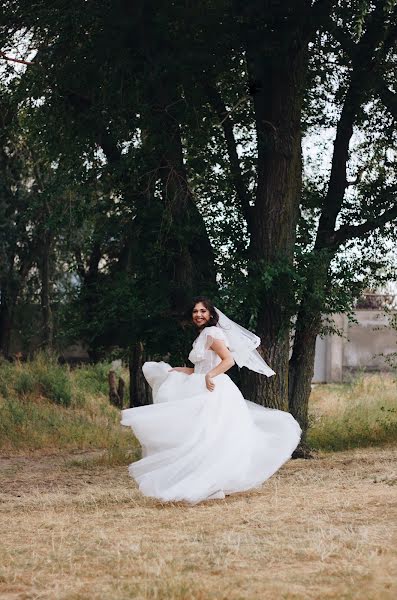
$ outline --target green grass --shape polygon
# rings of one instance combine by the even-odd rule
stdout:
[[[308,442],[311,448],[328,451],[339,451],[362,447],[379,446],[397,443],[397,383],[391,375],[384,374],[368,375],[361,374],[348,384],[317,386],[312,393],[310,406],[311,410],[311,426],[308,436]]]
[[[20,364],[0,363],[0,451],[8,453],[25,453],[31,451],[84,451],[92,449],[105,451],[96,456],[88,458],[88,462],[98,464],[125,464],[139,455],[139,447],[130,429],[120,426],[120,411],[109,404],[107,380],[110,364],[105,362],[71,369],[66,365],[59,365],[54,356],[40,352],[32,361]],[[360,447],[379,446],[397,443],[397,384],[391,375],[361,375],[348,384],[337,385],[333,384],[316,386],[313,390],[310,401],[310,417],[311,425],[307,440],[312,448],[327,451],[337,451]],[[122,374],[127,382],[128,374],[125,369]]]
[[[7,362],[2,362],[0,366],[0,393],[6,398],[14,396],[18,398],[25,398],[33,394],[37,396],[42,396],[55,403],[66,407],[70,406],[73,400],[72,385],[69,369],[65,366],[59,365],[56,360],[55,356],[49,353],[40,352],[36,355],[35,359],[24,364],[11,364]]]
[[[83,365],[73,371],[74,382],[79,391],[83,393],[95,395],[108,395],[108,376],[110,365],[102,362],[94,365]]]
[[[105,363],[77,368],[72,370],[66,365],[59,365],[54,356],[40,352],[34,359],[26,363],[12,364],[4,361],[0,362],[0,449],[4,452],[26,452],[34,450],[45,450],[49,451],[103,449],[107,451],[99,460],[119,464],[137,452],[138,445],[130,430],[120,425],[120,411],[109,403],[107,377],[111,365]]]

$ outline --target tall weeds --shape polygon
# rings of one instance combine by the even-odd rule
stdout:
[[[38,353],[33,360],[23,363],[11,364],[5,361],[0,362],[0,448],[4,452],[25,452],[31,450],[73,450],[106,449],[113,462],[119,462],[136,451],[138,445],[131,432],[120,426],[120,412],[108,403],[107,376],[111,365],[104,363],[79,367],[72,370],[66,365],[59,365],[55,356],[47,353]]]
[[[313,448],[330,451],[335,451],[361,447],[378,446],[397,443],[397,383],[391,374],[366,375],[362,373],[355,378],[350,384],[316,386],[311,395],[311,426],[308,437],[309,443]]]
[[[109,404],[107,377],[111,364],[102,363],[71,369],[66,365],[59,365],[55,356],[40,352],[31,362],[12,364],[0,361],[0,449],[4,452],[26,452],[31,450],[60,451],[99,449],[107,450],[105,455],[96,459],[109,464],[121,464],[139,455],[139,445],[129,429],[120,426],[120,411]],[[333,451],[397,443],[397,384],[391,375],[367,375],[361,374],[348,384],[338,385],[319,385],[313,389],[310,401],[311,425],[308,438],[311,446],[318,450]]]

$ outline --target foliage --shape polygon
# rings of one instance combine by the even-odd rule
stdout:
[[[259,332],[280,366],[278,393],[287,393],[282,381],[288,362],[288,330],[295,326],[304,341],[328,330],[334,312],[351,312],[362,290],[395,278],[394,256],[388,251],[396,242],[396,102],[395,97],[397,12],[395,2],[308,2],[304,0],[270,3],[211,0],[196,5],[182,2],[138,2],[134,7],[122,2],[55,2],[7,0],[0,30],[0,45],[6,56],[21,51],[29,64],[22,67],[8,60],[3,72],[0,102],[5,109],[1,145],[0,215],[1,291],[0,333],[17,327],[12,306],[40,305],[42,316],[38,328],[22,320],[23,340],[48,344],[43,333],[53,322],[55,347],[60,348],[77,339],[85,342],[94,361],[110,353],[125,356],[142,341],[149,357],[162,357],[172,348],[171,360],[184,361],[192,335],[182,318],[182,307],[192,293],[208,293],[235,318]],[[308,355],[310,343],[300,347],[296,336],[293,366],[310,388],[310,365],[296,364]],[[276,389],[269,383],[269,402]],[[2,340],[4,353],[11,345]],[[48,301],[55,315],[48,315]],[[271,179],[275,167],[279,179]]]

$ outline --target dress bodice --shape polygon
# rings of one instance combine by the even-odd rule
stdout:
[[[217,353],[210,349],[210,347],[215,339],[223,340],[228,346],[226,337],[222,330],[218,326],[204,327],[194,342],[192,349],[189,355],[189,359],[194,365],[194,372],[200,374],[206,374],[219,364],[221,360]]]

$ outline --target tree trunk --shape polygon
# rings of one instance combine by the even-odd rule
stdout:
[[[358,112],[373,82],[373,74],[377,61],[381,55],[379,48],[382,42],[386,39],[388,30],[385,18],[386,0],[374,4],[374,8],[367,22],[367,28],[355,48],[349,85],[347,89],[335,136],[331,169],[327,192],[322,206],[313,253],[316,259],[307,279],[307,286],[301,302],[301,306],[296,323],[296,331],[293,352],[290,363],[289,407],[291,411],[300,423],[303,429],[302,447],[304,446],[308,424],[308,404],[313,376],[316,338],[321,328],[321,320],[328,284],[328,269],[340,243],[344,242],[340,230],[335,231],[338,216],[343,206],[347,182],[347,166],[349,158],[349,146]],[[339,241],[335,238],[339,232]]]
[[[323,300],[327,295],[327,289],[329,285],[329,268],[333,255],[332,251],[324,254],[322,265],[317,259],[308,271],[307,276],[309,284],[302,298],[295,325],[295,331],[292,354],[289,363],[289,386],[288,395],[290,411],[300,424],[302,429],[302,434],[299,452],[303,455],[309,451],[306,442],[308,423],[308,410],[311,387],[314,371],[315,352],[316,340],[321,331],[323,310]]]
[[[321,312],[315,316],[304,314],[303,310],[298,316],[293,348],[293,352],[289,364],[289,409],[291,413],[301,426],[302,430],[301,446],[305,446],[308,426],[308,404],[311,391],[311,382],[313,377],[314,369],[315,349],[317,336],[320,331],[321,323]],[[300,326],[305,319],[310,319],[310,323],[304,327]]]
[[[124,394],[125,384],[124,380],[120,377],[117,384],[117,379],[115,371],[110,370],[108,375],[109,391],[109,400],[111,404],[120,409],[124,408],[123,407]]]
[[[14,302],[10,299],[7,288],[7,281],[2,281],[1,285],[0,324],[0,351],[4,357],[10,357],[11,336],[13,327],[14,311]]]
[[[255,204],[252,208],[249,279],[259,298],[257,331],[261,338],[264,354],[277,374],[269,379],[254,373],[247,373],[244,378],[246,382],[244,391],[251,400],[260,404],[287,410],[288,396],[289,320],[291,316],[292,281],[289,274],[293,268],[293,257],[302,181],[301,152],[301,116],[303,92],[307,69],[307,43],[300,42],[298,30],[278,56],[266,57],[266,53],[258,51],[258,40],[249,37],[247,41],[247,62],[255,114],[258,150],[257,185]],[[263,273],[268,268],[267,285],[262,285]]]
[[[53,315],[51,307],[51,267],[50,263],[51,259],[50,255],[51,251],[51,234],[47,230],[44,234],[44,238],[43,242],[40,268],[41,278],[41,309],[42,313],[43,335],[42,343],[43,347],[51,351],[53,347]]]
[[[15,308],[18,302],[19,296],[36,256],[37,246],[33,243],[25,252],[18,255],[19,269],[15,269],[16,258],[12,251],[7,257],[8,263],[8,268],[3,278],[0,283],[0,292],[1,296],[0,309],[0,351],[6,356],[10,356],[12,338],[12,334],[14,326]]]
[[[152,401],[150,388],[146,382],[142,372],[142,366],[145,361],[145,354],[143,344],[139,342],[130,348],[129,359],[129,368],[130,382],[129,386],[130,396],[130,407],[144,406],[150,404]]]
[[[92,247],[87,270],[83,277],[82,293],[84,317],[89,324],[95,317],[95,313],[97,300],[97,291],[99,267],[99,263],[102,256],[100,240],[94,238],[94,242]],[[96,348],[95,340],[91,339],[88,349],[90,360],[97,362],[100,357]],[[98,235],[96,230],[93,236]]]
[[[161,244],[164,248],[165,269],[169,274],[173,286],[171,302],[174,310],[183,313],[193,294],[210,293],[216,289],[216,275],[214,265],[214,255],[204,222],[193,198],[189,185],[183,155],[182,135],[177,113],[174,115],[169,107],[178,105],[182,98],[177,87],[170,87],[170,82],[164,78],[159,78],[149,89],[151,107],[149,115],[150,129],[148,140],[154,150],[157,161],[158,172],[162,185],[162,195],[164,210]]]
[[[288,369],[286,365],[288,358],[288,339],[279,337],[277,342],[270,345],[270,352],[265,354],[259,349],[266,361],[276,373],[276,375],[268,378],[263,375],[244,369],[241,374],[242,390],[244,397],[254,402],[263,406],[284,410],[288,410]],[[270,338],[268,336],[270,328],[266,328],[262,334],[262,346],[264,337]]]

